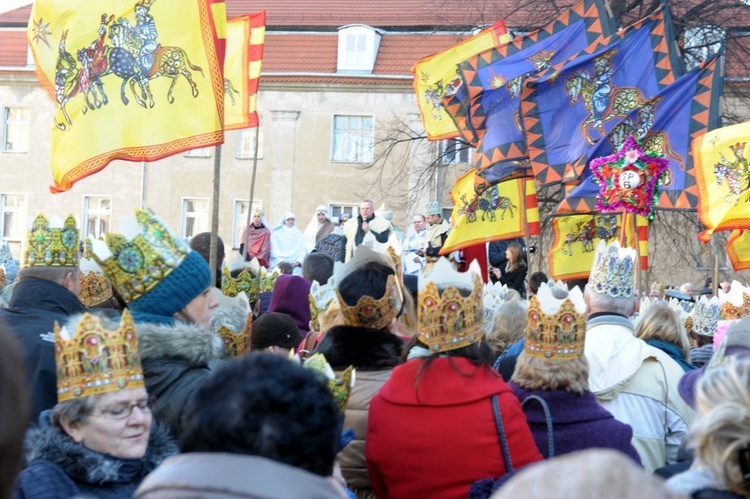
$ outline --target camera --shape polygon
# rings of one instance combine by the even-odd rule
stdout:
[[[532,245],[528,247],[528,251],[531,255],[532,254],[536,252],[536,247],[533,245]]]

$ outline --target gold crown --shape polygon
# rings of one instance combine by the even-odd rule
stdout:
[[[308,297],[311,315],[311,320],[313,331],[320,331],[320,325],[319,318],[336,299],[335,288],[332,277],[326,284],[321,285],[316,281],[312,282]]]
[[[124,310],[118,330],[106,330],[95,316],[85,312],[77,324],[75,333],[70,337],[66,328],[54,324],[58,402],[104,393],[126,389],[144,387],[143,374],[138,349],[137,335],[133,320],[128,310]]]
[[[272,269],[274,270],[269,270],[264,267],[260,267],[259,276],[259,293],[269,292],[273,291],[277,280],[281,273],[281,271],[277,268]]]
[[[0,265],[0,291],[3,290],[7,282],[6,272],[4,266]]]
[[[111,283],[94,261],[85,257],[80,260],[79,265],[81,270],[79,277],[80,290],[78,295],[79,299],[84,306],[88,308],[98,305],[112,298],[113,294]]]
[[[346,409],[351,390],[355,382],[356,372],[353,366],[350,366],[342,372],[340,377],[336,378],[335,373],[325,357],[323,353],[316,353],[305,360],[303,366],[316,372],[327,384],[333,395],[334,399],[341,414],[344,414]]]
[[[721,307],[721,314],[725,320],[743,319],[748,313],[747,288],[734,279],[731,284],[728,294],[719,288],[718,295]]]
[[[483,297],[483,284],[478,264],[473,262],[469,270],[464,273],[457,272],[446,258],[440,257],[429,272],[419,276],[418,305],[418,320],[417,327],[419,340],[426,345],[431,353],[448,351],[470,345],[480,340],[484,334],[482,327],[484,318]]]
[[[52,227],[48,218],[40,213],[33,221],[30,229],[28,230],[23,252],[24,256],[23,267],[41,266],[64,267],[74,267],[78,266],[79,234],[75,219],[72,214],[67,217],[61,227]]]
[[[242,356],[250,350],[250,341],[253,317],[248,298],[244,293],[240,292],[237,296],[231,297],[224,295],[218,296],[219,305],[214,311],[212,326],[214,330],[221,338],[224,345],[224,357],[231,358]]]
[[[356,249],[353,257],[346,263],[335,262],[333,277],[336,287],[335,292],[341,309],[341,313],[347,325],[369,329],[384,329],[400,312],[404,301],[402,288],[399,282],[392,260],[388,255],[376,252],[361,244]],[[366,265],[373,262],[386,266],[395,273],[388,276],[383,296],[377,298],[365,295],[361,296],[355,305],[351,306],[344,301],[339,292],[338,287],[346,277]]]
[[[569,291],[566,298],[558,298],[554,296],[550,287],[543,283],[536,294],[529,301],[524,347],[525,354],[534,357],[548,359],[575,359],[583,356],[586,324],[586,307],[581,290],[576,287]]]
[[[127,303],[131,303],[147,293],[166,278],[183,261],[190,251],[186,243],[176,236],[153,212],[137,209],[135,221],[128,219],[123,221],[122,234],[107,233],[106,242],[91,241],[93,257],[110,280],[113,286]]]
[[[686,331],[686,333],[690,334],[693,329],[694,325],[694,321],[692,316],[688,315],[684,320],[684,327]]]

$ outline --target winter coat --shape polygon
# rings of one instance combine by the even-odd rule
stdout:
[[[57,394],[54,343],[54,322],[64,325],[70,315],[82,313],[86,310],[76,295],[64,287],[52,281],[30,277],[26,277],[14,284],[14,290],[9,308],[0,310],[0,322],[4,322],[21,344],[25,358],[31,403],[30,422],[36,422],[40,413],[53,407],[57,402]]]
[[[604,408],[613,414],[616,419],[631,426],[633,430],[633,444],[640,456],[642,463],[649,473],[665,465],[676,462],[678,450],[695,415],[693,409],[689,407],[679,395],[677,387],[680,378],[684,373],[683,369],[664,352],[635,337],[633,324],[626,318],[618,315],[598,314],[588,319],[584,352],[589,364],[589,387]]]
[[[528,269],[525,263],[521,263],[517,268],[511,271],[507,270],[502,274],[498,280],[500,283],[518,291],[521,297],[525,297],[525,281]]]
[[[609,448],[620,451],[632,458],[635,462],[640,463],[639,455],[631,443],[633,432],[630,426],[617,420],[598,403],[593,393],[587,392],[581,395],[562,390],[553,391],[527,390],[511,382],[509,384],[522,404],[530,396],[539,397],[546,402],[550,410],[553,427],[554,445],[554,457],[560,455],[589,448]],[[531,399],[522,407],[538,448],[545,458],[551,457],[548,446],[549,437],[545,414],[542,406],[538,401]]]
[[[368,426],[366,455],[371,481],[378,498],[399,498],[414,497],[447,498],[466,497],[473,482],[485,478],[495,478],[506,473],[508,467],[503,457],[492,407],[492,396],[497,394],[512,465],[517,468],[542,459],[526,421],[519,402],[508,385],[490,368],[472,365],[467,359],[456,357],[440,357],[435,359],[420,373],[426,359],[415,359],[395,368],[391,377],[371,402]]]
[[[27,467],[19,475],[17,484],[16,495],[19,499],[66,499],[79,495],[101,498],[130,498],[142,480],[166,458],[178,452],[177,444],[171,439],[166,428],[157,424],[152,424],[150,433],[147,453],[142,459],[123,459],[94,451],[72,440],[53,427],[33,428],[28,431],[25,442]]]
[[[215,361],[223,357],[223,343],[220,337],[209,329],[199,325],[175,321],[175,325],[148,323],[137,323],[139,351],[142,361],[145,383],[148,394],[157,398],[153,411],[155,419],[168,426],[175,438],[179,440],[182,414],[185,405],[192,393],[199,388],[212,372],[209,361],[214,368],[221,363]]]
[[[371,401],[391,375],[393,369],[399,362],[404,343],[399,337],[386,331],[378,330],[370,330],[348,326],[334,326],[327,331],[315,351],[325,354],[327,360],[338,374],[352,364],[356,369],[355,383],[350,393],[345,412],[344,429],[353,428],[356,437],[338,454],[338,461],[347,484],[359,497],[371,496],[372,492],[365,459],[366,437],[368,422],[368,413]]]
[[[262,499],[341,499],[345,497],[342,487],[330,479],[319,476],[298,468],[257,456],[222,453],[191,453],[174,456],[168,459],[144,480],[133,497],[140,499],[170,499],[180,497],[223,499],[249,498]]]

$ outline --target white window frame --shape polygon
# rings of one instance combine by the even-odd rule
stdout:
[[[335,163],[351,163],[368,164],[373,161],[374,133],[374,115],[358,115],[334,114],[332,120],[331,161]],[[366,127],[369,120],[369,129]]]
[[[357,216],[359,213],[359,204],[349,203],[328,203],[328,213],[332,221],[336,220],[341,213],[348,213],[353,216]]]
[[[26,194],[20,193],[0,193],[0,239],[9,242],[22,242],[25,235],[26,229],[25,222],[27,217],[26,213],[27,207],[27,198]],[[10,214],[14,214],[13,229],[13,233],[6,235],[6,231],[8,231],[8,227],[6,227],[6,216]],[[16,203],[9,203],[9,199],[15,199]]]
[[[339,29],[338,38],[338,55],[337,72],[364,73],[372,73],[376,59],[382,35],[382,31],[376,29],[366,25],[358,24],[344,26]]]
[[[438,155],[440,164],[471,164],[473,157],[473,148],[469,146],[464,142],[459,139],[453,138],[451,139],[443,140],[438,142]]]
[[[209,198],[191,198],[183,197],[181,205],[181,237],[188,242],[194,235],[210,230],[210,202]],[[205,203],[205,209],[201,211],[196,210],[188,211],[188,204],[192,202],[196,204]],[[188,219],[194,219],[192,234],[188,234]]]
[[[232,233],[232,248],[238,250],[242,242],[241,240],[241,236],[247,223],[248,217],[247,207],[249,203],[249,199],[235,199],[233,203],[233,225],[234,229]],[[253,199],[253,208],[262,208],[262,200]]]
[[[237,129],[236,138],[235,159],[254,159],[256,128],[247,128],[238,130]],[[263,159],[263,154],[264,137],[261,118],[259,114],[258,137],[258,159]]]
[[[25,106],[7,106],[2,108],[2,142],[0,145],[0,151],[11,153],[28,153],[30,146],[30,133],[31,111],[29,107]],[[21,113],[26,114],[25,119],[23,117],[15,118],[10,117],[11,111],[18,111]],[[13,147],[11,141],[16,134],[19,143],[18,147]],[[15,130],[14,134],[11,130]]]
[[[211,157],[211,151],[212,147],[205,147],[199,148],[189,150],[184,153],[184,157],[195,158],[207,158]]]
[[[112,198],[109,196],[84,196],[83,218],[82,229],[82,239],[89,237],[96,239],[110,232],[112,216]],[[94,222],[94,230],[90,231],[90,216]],[[102,201],[108,202],[108,207],[102,207]]]

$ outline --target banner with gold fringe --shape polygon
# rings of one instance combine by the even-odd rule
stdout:
[[[454,205],[452,215],[453,227],[440,253],[445,254],[479,243],[527,236],[526,227],[528,221],[529,235],[539,234],[539,218],[533,179],[514,179],[494,185],[478,196],[474,190],[475,170],[470,170],[455,182],[451,195]],[[528,199],[533,202],[527,204]]]
[[[67,191],[76,182],[103,169],[113,160],[154,161],[186,150],[216,145],[223,142],[223,94],[222,73],[225,45],[226,8],[223,0],[110,0],[104,3],[90,0],[35,0],[27,32],[40,83],[57,104],[51,142],[52,192]]]
[[[425,129],[429,140],[440,140],[457,137],[460,133],[450,116],[446,113],[443,103],[443,98],[451,93],[459,82],[457,70],[457,65],[470,57],[490,48],[507,43],[510,39],[506,29],[504,21],[500,20],[490,27],[454,46],[430,56],[421,59],[410,69],[414,76],[413,86],[417,97],[417,102]]]
[[[230,19],[227,23],[227,47],[224,69],[225,117],[224,130],[230,130],[257,127],[259,123],[257,111],[257,97],[264,47],[266,12],[263,10],[257,13]]]
[[[727,243],[727,253],[730,260],[735,271],[738,271],[750,269],[750,231],[739,229],[733,231],[730,236]]]

